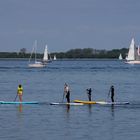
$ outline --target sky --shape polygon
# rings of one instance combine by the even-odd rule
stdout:
[[[107,50],[125,48],[129,48],[130,43],[133,36],[137,45],[140,45],[140,0],[0,0],[0,52],[19,52],[21,48],[26,48],[27,52],[31,52],[36,39],[38,43],[37,52],[43,52],[46,44],[48,45],[49,52],[63,52],[67,51],[71,49],[82,48],[105,49]]]

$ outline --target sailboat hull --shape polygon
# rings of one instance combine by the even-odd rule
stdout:
[[[33,68],[41,68],[47,66],[41,63],[35,63],[33,64],[29,64],[28,67]]]
[[[127,61],[124,63],[131,64],[140,64],[140,61],[136,60],[131,60],[133,61]]]

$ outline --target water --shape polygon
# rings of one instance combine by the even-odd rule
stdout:
[[[18,84],[22,84],[24,89],[23,101],[34,101],[47,102],[39,105],[0,105],[0,139],[5,140],[25,140],[29,139],[38,140],[51,140],[60,139],[73,140],[71,139],[89,140],[93,139],[98,140],[102,139],[107,140],[125,140],[123,139],[132,140],[138,140],[140,136],[139,132],[140,128],[139,124],[140,118],[140,93],[139,95],[140,87],[140,65],[128,65],[120,61],[110,60],[90,60],[60,61],[55,61],[48,64],[47,68],[37,69],[32,69],[27,67],[27,61],[5,60],[0,60],[0,100],[7,101],[13,101],[15,97]],[[131,105],[112,106],[96,105],[72,106],[68,107],[63,105],[55,106],[48,105],[49,102],[61,102],[63,98],[63,87],[65,82],[69,83],[71,90],[71,100],[78,99],[87,100],[86,89],[91,87],[93,89],[92,96],[95,100],[109,100],[107,97],[110,86],[113,84],[115,88],[115,101],[129,101]]]

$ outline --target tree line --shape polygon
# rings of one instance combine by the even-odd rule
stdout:
[[[72,59],[81,58],[118,58],[120,53],[121,53],[123,58],[125,58],[128,52],[128,49],[124,48],[120,49],[104,50],[99,50],[91,48],[86,48],[82,49],[79,48],[75,49],[71,49],[65,52],[55,52],[50,54],[50,56],[52,56],[57,55],[55,56],[59,59],[68,58],[74,58]],[[18,52],[0,52],[0,58],[29,58],[31,54],[26,52],[25,50],[24,52],[22,48],[20,51],[20,52],[16,53]],[[41,59],[43,56],[43,54],[39,53],[36,54],[36,55],[38,59]],[[34,53],[33,56],[31,57],[34,57]]]

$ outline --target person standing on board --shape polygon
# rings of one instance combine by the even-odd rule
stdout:
[[[91,100],[91,92],[92,92],[91,88],[90,88],[86,90],[87,92],[88,98],[90,102]]]
[[[68,84],[65,83],[64,88],[64,94],[67,100],[67,103],[70,103],[70,89],[68,85]]]
[[[111,101],[114,102],[114,86],[113,85],[110,87],[109,94],[111,94]]]
[[[22,102],[23,89],[22,85],[19,85],[17,90],[17,94],[19,97],[19,101]]]

